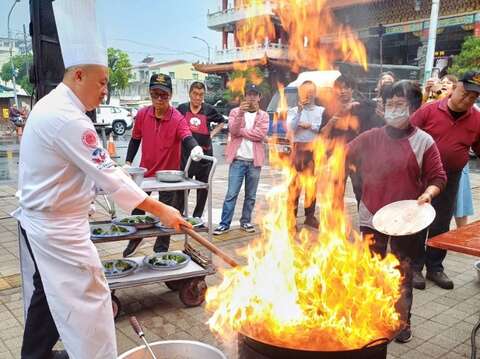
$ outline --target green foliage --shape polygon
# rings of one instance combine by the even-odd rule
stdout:
[[[110,103],[110,97],[111,93],[123,89],[125,89],[128,85],[129,80],[132,76],[130,59],[127,53],[121,50],[112,48],[108,48],[107,54],[108,55],[109,78],[107,104]]]
[[[461,53],[454,57],[453,64],[448,73],[454,74],[460,77],[466,72],[471,71],[480,71],[480,38],[476,37],[469,37],[463,42]]]
[[[207,90],[205,97],[205,102],[213,105],[220,101],[224,100],[224,96],[225,90],[223,85],[223,81],[222,77],[215,75],[209,74],[205,79],[205,83]]]
[[[20,86],[30,95],[32,95],[34,86],[30,83],[28,73],[27,66],[30,67],[33,61],[33,57],[31,53],[26,55],[22,54],[23,55],[16,55],[12,57],[12,60],[16,75],[15,77],[16,83]],[[1,67],[0,74],[0,78],[4,81],[11,81],[13,77],[10,60]]]

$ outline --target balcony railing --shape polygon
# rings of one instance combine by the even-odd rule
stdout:
[[[207,16],[207,25],[210,29],[215,30],[220,30],[224,27],[249,18],[256,16],[270,16],[274,15],[273,11],[277,5],[269,0],[266,0],[263,6],[244,6],[235,8],[231,8],[213,13],[209,13]]]
[[[214,62],[218,64],[260,59],[266,56],[269,58],[285,60],[288,60],[288,48],[286,45],[274,43],[267,43],[265,44],[258,44],[242,47],[221,50],[215,52]]]

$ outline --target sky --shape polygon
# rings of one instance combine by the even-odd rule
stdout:
[[[97,18],[105,34],[107,46],[121,49],[128,52],[132,63],[137,63],[148,55],[154,56],[157,61],[181,59],[194,62],[198,61],[203,62],[207,61],[208,50],[206,44],[191,37],[197,36],[206,40],[210,44],[212,57],[215,47],[219,48],[221,43],[221,33],[207,29],[207,13],[219,11],[221,0],[97,0]],[[12,31],[18,37],[23,38],[23,24],[26,25],[28,36],[29,12],[29,0],[21,0],[16,4],[10,19]],[[0,0],[0,36],[7,37],[7,16],[14,0]]]

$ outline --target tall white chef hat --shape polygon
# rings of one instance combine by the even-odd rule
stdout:
[[[95,0],[55,0],[52,3],[65,69],[77,65],[95,64],[99,65],[108,66],[105,42],[100,39],[99,32],[97,26],[95,6]]]

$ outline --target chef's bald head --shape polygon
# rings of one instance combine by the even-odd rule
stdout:
[[[90,111],[99,106],[108,92],[108,68],[101,65],[76,65],[66,69],[63,81],[77,96],[89,112]]]

